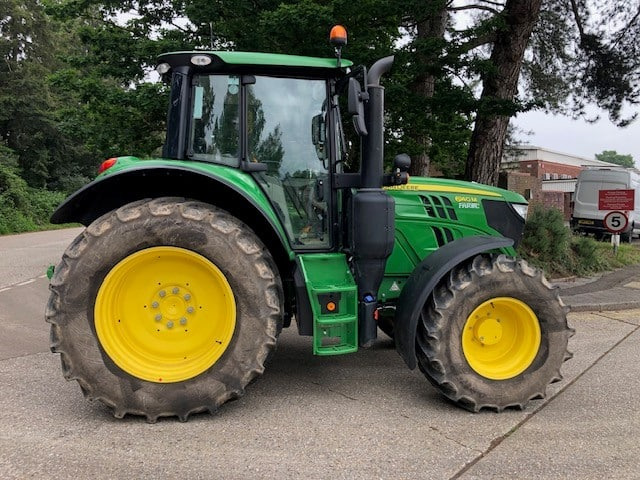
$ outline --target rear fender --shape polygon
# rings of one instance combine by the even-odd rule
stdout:
[[[410,369],[415,369],[417,362],[415,351],[416,331],[420,313],[433,290],[445,276],[454,267],[480,253],[512,246],[514,240],[504,237],[480,236],[472,236],[458,239],[443,246],[427,257],[416,267],[409,277],[399,297],[396,312],[394,326],[394,334],[396,345],[396,349]]]
[[[217,206],[227,211],[248,225],[261,239],[270,251],[282,273],[286,276],[289,270],[283,271],[294,257],[285,233],[271,205],[253,180],[245,174],[235,183],[231,180],[215,174],[182,166],[164,165],[152,165],[129,168],[100,177],[68,197],[51,216],[51,223],[81,223],[86,226],[102,215],[129,203],[146,198],[171,197],[182,197],[200,201]],[[235,184],[244,182],[244,185]]]

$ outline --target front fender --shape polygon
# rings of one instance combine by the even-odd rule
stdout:
[[[417,325],[420,313],[433,290],[447,273],[457,265],[480,253],[512,246],[514,241],[510,238],[487,236],[472,236],[458,239],[443,246],[427,257],[417,266],[409,277],[398,299],[394,325],[394,333],[396,349],[410,369],[415,369],[417,362],[415,351],[415,346]]]

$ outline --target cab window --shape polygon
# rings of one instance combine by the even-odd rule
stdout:
[[[238,76],[216,75],[200,75],[195,77],[192,94],[191,121],[189,147],[189,157],[193,159],[235,166],[239,165],[240,144],[239,139],[239,110],[240,80]]]
[[[328,174],[329,156],[327,137],[327,88],[325,80],[295,79],[257,76],[255,84],[247,86],[247,125],[248,161],[266,164],[268,169],[258,175],[259,181],[269,197],[289,236],[294,247],[311,249],[328,247],[330,243],[328,231],[330,213],[328,207],[330,192]]]

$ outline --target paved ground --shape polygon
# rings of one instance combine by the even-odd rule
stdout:
[[[640,308],[640,264],[626,267],[607,274],[584,279],[580,278],[556,283],[561,289],[562,297],[567,305],[571,306],[573,311],[601,311],[625,309]]]
[[[35,278],[44,276],[48,266],[59,261],[60,256],[71,240],[81,232],[83,228],[75,228],[16,235],[0,236],[0,290],[21,282],[31,281]]]
[[[339,357],[313,357],[310,340],[285,330],[280,340],[278,351],[265,376],[249,388],[247,396],[224,407],[216,416],[196,415],[187,424],[166,418],[151,426],[138,418],[113,419],[107,407],[84,400],[77,384],[62,379],[58,356],[48,352],[47,326],[42,318],[48,292],[46,279],[19,277],[11,286],[0,289],[0,470],[0,479],[47,478],[159,478],[230,479],[295,478],[322,479],[559,478],[638,478],[640,464],[640,365],[636,356],[640,345],[640,310],[597,311],[609,292],[624,288],[629,300],[637,290],[628,285],[640,280],[640,276],[630,277],[630,269],[604,291],[596,291],[598,279],[561,285],[567,303],[577,303],[581,295],[592,295],[594,311],[570,313],[569,319],[577,334],[569,342],[575,356],[563,366],[564,380],[549,387],[547,400],[535,401],[523,411],[468,413],[448,404],[417,371],[408,371],[388,340],[381,337],[373,349]],[[36,256],[28,254],[30,243],[37,252],[46,250],[42,245],[53,240],[25,235],[13,240],[26,261]],[[1,261],[14,254],[0,242]],[[61,255],[54,247],[43,259]],[[573,288],[591,283],[591,292]],[[66,231],[69,241],[78,232]]]

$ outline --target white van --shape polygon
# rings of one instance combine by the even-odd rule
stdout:
[[[628,229],[621,234],[623,240],[630,240],[632,234],[640,235],[640,175],[633,170],[620,167],[595,167],[583,170],[579,174],[574,195],[574,206],[571,218],[571,227],[573,231],[585,233],[594,233],[596,237],[600,238],[609,231],[603,226],[603,220],[608,211],[598,209],[599,190],[635,189],[635,210],[627,212],[629,223]]]

